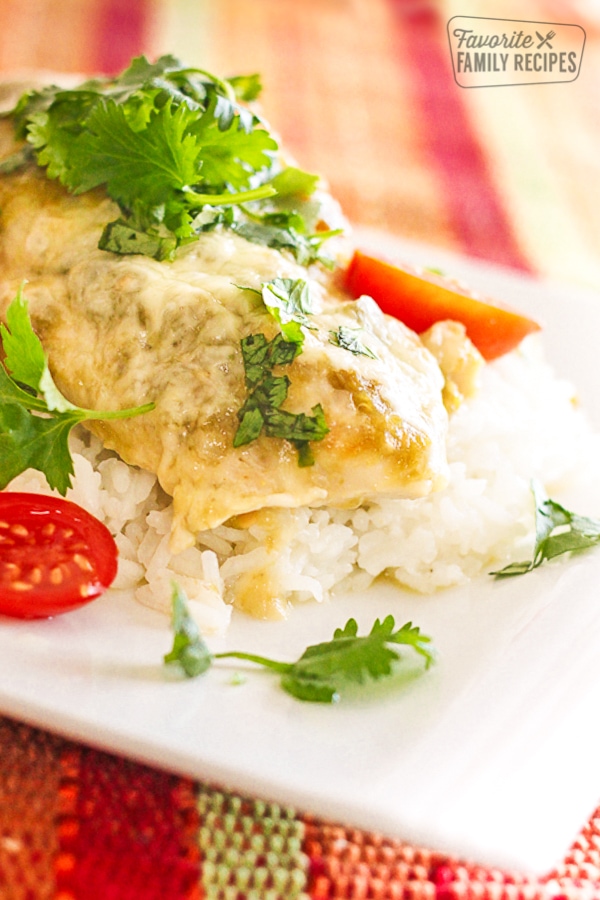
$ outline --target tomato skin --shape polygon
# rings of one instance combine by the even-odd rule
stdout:
[[[529,334],[541,329],[539,324],[515,311],[503,307],[490,300],[477,298],[450,280],[431,273],[402,268],[356,250],[345,274],[345,286],[354,298],[364,294],[371,296],[384,312],[398,319],[417,333],[423,333],[436,322],[449,319],[460,322],[465,325],[468,336],[486,360],[491,360],[510,352]]]
[[[113,537],[103,523],[74,503],[57,497],[39,494],[4,491],[0,493],[0,614],[23,619],[46,618],[78,608],[96,598],[110,586],[117,573],[117,549]]]

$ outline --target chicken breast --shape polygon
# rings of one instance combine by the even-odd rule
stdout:
[[[209,232],[178,252],[174,262],[160,262],[141,256],[120,256],[96,249],[103,226],[119,212],[100,190],[75,197],[33,168],[0,177],[0,315],[25,279],[31,319],[45,347],[56,383],[72,402],[88,408],[123,408],[154,401],[155,411],[136,418],[93,423],[93,430],[126,461],[156,473],[164,490],[174,498],[173,551],[192,545],[198,531],[212,528],[236,515],[272,507],[356,505],[378,495],[418,497],[440,488],[446,480],[445,440],[447,417],[442,400],[444,379],[435,360],[415,334],[382,313],[371,299],[349,300],[331,273],[314,266],[311,273],[277,250],[252,243],[228,230]],[[274,278],[309,279],[314,308],[300,355],[280,372],[290,379],[284,410],[308,414],[320,403],[329,430],[323,440],[310,442],[315,464],[301,466],[294,442],[262,434],[244,446],[234,447],[239,412],[248,397],[241,339],[262,333],[269,342],[281,330],[256,291]],[[353,330],[370,354],[354,353],[334,341],[340,327]]]

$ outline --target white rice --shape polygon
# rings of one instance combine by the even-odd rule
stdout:
[[[540,356],[538,337],[528,339],[519,350],[485,367],[480,392],[451,416],[448,440],[450,482],[443,491],[419,500],[378,500],[354,510],[307,509],[275,511],[271,529],[257,525],[246,528],[221,527],[199,535],[196,546],[174,557],[169,552],[168,543],[172,511],[169,499],[158,486],[155,476],[127,465],[82,429],[71,437],[76,476],[69,497],[103,520],[115,536],[121,558],[115,588],[133,592],[140,603],[169,612],[172,580],[177,580],[186,591],[199,624],[206,631],[223,631],[229,622],[233,592],[246,584],[246,597],[266,596],[258,585],[276,586],[279,601],[269,611],[277,613],[290,601],[325,600],[337,589],[363,589],[384,572],[412,590],[425,593],[461,583],[529,553],[535,519],[529,481],[538,477],[549,492],[561,490],[579,472],[588,471],[594,455],[598,458],[598,441],[576,403],[572,386],[557,378]],[[49,492],[43,475],[30,470],[11,482],[10,489]],[[273,540],[274,530],[282,533],[281,541]]]

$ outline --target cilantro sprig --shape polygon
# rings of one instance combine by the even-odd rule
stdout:
[[[531,560],[512,563],[500,570],[489,573],[498,578],[502,578],[524,574],[538,567],[543,563],[565,553],[581,551],[600,544],[600,520],[582,516],[572,512],[548,497],[541,484],[534,480],[531,487],[535,503],[535,543]]]
[[[155,404],[149,403],[133,408],[114,411],[98,411],[77,407],[65,398],[53,380],[41,342],[33,330],[28,312],[28,306],[21,288],[7,309],[5,325],[0,323],[0,336],[5,356],[0,368],[0,489],[4,489],[12,479],[30,467],[44,473],[50,488],[57,489],[63,496],[71,485],[71,477],[74,471],[68,444],[69,431],[76,425],[86,420],[127,418],[153,410]]]
[[[201,232],[220,225],[233,228],[249,240],[289,250],[305,264],[321,258],[320,248],[328,233],[311,234],[298,206],[315,191],[317,178],[294,167],[281,167],[278,142],[262,117],[245,105],[260,95],[260,80],[256,75],[221,79],[201,69],[186,67],[173,56],[165,55],[152,64],[141,55],[119,77],[88,80],[73,90],[51,86],[25,93],[11,112],[17,138],[28,143],[3,162],[0,172],[5,174],[32,160],[76,195],[102,186],[120,208],[120,217],[106,224],[98,247],[120,254],[142,253],[160,260],[171,258],[178,246],[197,239]],[[264,209],[262,202],[277,195],[277,206]]]
[[[434,652],[431,646],[431,639],[410,622],[397,629],[393,616],[389,615],[382,620],[376,619],[369,633],[359,636],[357,622],[350,618],[344,627],[335,630],[332,640],[309,646],[296,662],[280,661],[244,651],[230,651],[211,653],[189,611],[186,595],[176,583],[172,593],[172,625],[174,633],[173,648],[164,657],[165,663],[178,665],[187,677],[194,677],[204,673],[219,659],[237,659],[261,666],[279,675],[281,687],[291,696],[304,701],[326,703],[338,702],[350,685],[380,680],[393,674],[395,665],[401,657],[398,646],[409,647],[423,659],[426,669],[434,662]]]

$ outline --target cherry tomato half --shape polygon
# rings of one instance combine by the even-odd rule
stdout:
[[[541,329],[538,323],[487,298],[480,298],[454,281],[435,274],[400,267],[356,250],[347,270],[345,280],[347,288],[354,298],[364,294],[371,296],[384,312],[397,318],[417,333],[423,333],[439,320],[452,319],[465,325],[468,336],[486,360],[492,360],[512,350],[529,334]]]
[[[117,571],[117,549],[113,538],[103,523],[74,503],[53,496],[5,491],[0,493],[0,614],[24,619],[49,617],[72,610],[96,598],[113,582]]]

